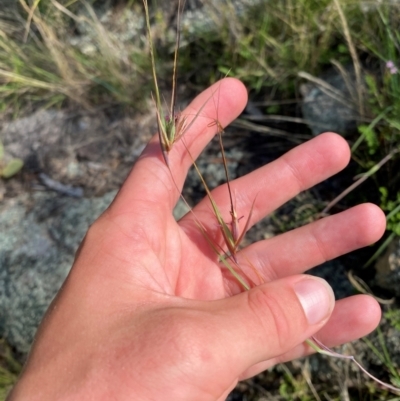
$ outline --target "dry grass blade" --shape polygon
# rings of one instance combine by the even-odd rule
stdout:
[[[394,386],[384,382],[374,376],[370,373],[357,361],[353,355],[344,355],[336,352],[332,350],[326,346],[315,337],[312,337],[312,339],[306,341],[309,346],[317,352],[331,357],[342,359],[346,359],[350,360],[360,368],[362,372],[374,381],[379,384],[385,388],[398,393],[400,392],[400,388]]]
[[[369,287],[360,277],[354,275],[353,271],[351,270],[350,270],[347,275],[350,282],[356,290],[363,294],[365,294],[371,296],[378,302],[381,304],[386,305],[394,304],[395,298],[387,299],[380,298],[373,294],[372,290]]]
[[[23,39],[24,42],[26,42],[28,38],[31,24],[36,8],[38,7],[41,0],[35,0],[34,4],[32,6],[30,11],[29,12],[28,18],[26,22],[25,31]]]
[[[348,98],[345,97],[343,93],[333,86],[327,82],[308,73],[303,71],[299,71],[297,75],[301,78],[305,79],[317,85],[321,91],[339,103],[343,104],[346,107],[350,109],[352,108],[352,105]]]
[[[37,80],[33,78],[23,76],[19,74],[0,69],[0,76],[13,82],[23,83],[33,87],[50,90],[53,91],[57,91],[62,92],[63,90],[62,86],[60,85],[53,84],[42,81]]]
[[[356,76],[357,90],[359,111],[360,115],[364,115],[363,87],[362,82],[362,70],[360,62],[354,45],[351,36],[349,27],[346,18],[339,0],[334,0],[334,3],[337,9],[342,25],[345,37],[348,44],[350,53],[353,61]]]
[[[301,144],[306,140],[310,139],[310,135],[298,134],[293,134],[286,131],[268,127],[263,125],[253,123],[253,122],[242,119],[237,119],[232,125],[239,128],[249,129],[255,132],[265,133],[272,136],[285,139],[295,144]]]
[[[394,149],[388,154],[378,163],[374,166],[360,178],[329,203],[324,209],[321,213],[321,215],[325,215],[328,211],[342,199],[361,184],[371,176],[376,173],[379,169],[393,157],[396,153],[400,152],[400,149]]]

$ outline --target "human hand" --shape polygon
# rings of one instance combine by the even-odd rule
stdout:
[[[217,263],[217,257],[198,228],[193,214],[189,213],[177,223],[171,214],[180,195],[170,175],[181,188],[191,162],[182,140],[176,143],[169,156],[170,172],[164,162],[157,137],[153,137],[112,204],[89,230],[78,252],[72,270],[41,324],[25,369],[9,400],[97,400],[200,400],[209,401],[224,400],[239,380],[249,377],[277,363],[300,357],[312,351],[303,342],[315,333],[325,345],[332,346],[363,336],[375,328],[380,318],[380,308],[371,297],[360,295],[335,302],[330,288],[323,280],[301,274],[306,270],[325,261],[376,241],[385,231],[385,217],[378,207],[370,204],[361,205],[287,233],[249,246],[237,253],[238,261],[244,265],[250,261],[267,282],[245,292],[226,270]],[[344,139],[329,132],[299,146],[277,160],[231,183],[236,197],[236,207],[240,214],[248,213],[256,196],[251,221],[252,225],[297,194],[343,169],[349,161],[349,149]],[[224,127],[241,113],[246,101],[246,90],[239,81],[227,78],[220,85],[218,119]],[[216,131],[199,116],[182,139],[194,157],[198,155]],[[214,240],[224,244],[206,198],[194,208],[194,214]],[[226,187],[222,185],[212,193],[225,217],[229,221],[229,200]],[[198,96],[183,114],[194,115],[218,87],[214,86]],[[217,117],[213,101],[206,103],[201,114],[212,119]]]

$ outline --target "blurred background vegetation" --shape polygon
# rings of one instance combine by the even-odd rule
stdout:
[[[307,137],[312,137],[301,112],[301,85],[319,82],[325,71],[335,68],[349,84],[350,100],[355,114],[356,128],[345,136],[352,148],[352,173],[358,180],[367,179],[368,185],[351,189],[338,210],[363,201],[370,201],[380,205],[387,214],[387,235],[365,262],[370,265],[400,233],[400,192],[398,164],[400,117],[400,2],[393,0],[306,0],[242,1],[249,6],[238,12],[237,2],[220,0],[187,0],[187,13],[182,22],[182,36],[178,69],[178,94],[187,99],[226,74],[241,79],[247,86],[251,102],[262,114],[260,125],[251,123],[252,130],[263,132],[262,120],[283,131],[293,129]],[[38,109],[51,108],[74,110],[112,106],[131,113],[147,107],[152,85],[149,51],[144,23],[143,6],[140,0],[99,1],[59,0],[0,0],[0,117],[2,121],[22,117]],[[342,389],[334,396],[327,380],[315,390],[307,361],[290,368],[283,366],[241,388],[242,399],[233,394],[231,399],[261,400],[272,399],[262,386],[273,385],[276,389],[275,400],[348,399],[399,399],[362,378],[357,392],[351,396]],[[176,0],[168,2],[150,2],[158,62],[158,75],[162,89],[170,90],[177,4]],[[4,399],[7,391],[15,380],[20,366],[5,343],[0,343],[0,399]],[[279,231],[284,231],[302,224],[315,214],[316,206],[304,211],[300,200],[289,222],[281,219]],[[392,362],[383,340],[375,350],[384,362],[386,380],[398,380],[398,367]],[[395,303],[385,310],[392,328],[399,329],[400,316]],[[336,202],[331,205],[316,198],[311,201],[315,205],[335,210]],[[207,7],[203,23],[194,11]],[[327,84],[327,91],[335,91]]]

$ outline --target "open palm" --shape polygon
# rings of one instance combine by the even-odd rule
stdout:
[[[303,312],[284,310],[292,303],[297,304],[290,286],[301,279],[304,271],[325,261],[376,241],[384,232],[385,218],[375,205],[365,204],[284,234],[246,247],[238,253],[238,263],[246,269],[251,264],[267,282],[245,294],[242,288],[224,267],[198,227],[200,222],[214,243],[223,247],[224,243],[208,200],[204,200],[177,223],[172,214],[192,160],[187,150],[196,158],[216,132],[209,122],[218,119],[224,127],[241,113],[247,98],[244,86],[235,79],[225,79],[199,95],[183,113],[190,120],[201,108],[201,112],[169,154],[170,170],[165,164],[157,137],[152,138],[113,203],[90,229],[78,253],[73,269],[42,325],[27,368],[28,378],[32,368],[56,359],[52,371],[56,372],[67,362],[87,377],[89,383],[101,383],[98,394],[113,394],[117,386],[119,393],[114,399],[223,400],[238,380],[248,377],[278,362],[301,356],[310,351],[302,342],[317,331],[320,340],[330,346],[357,338],[371,331],[379,321],[380,311],[374,300],[365,296],[356,296],[337,302],[332,314],[328,313],[325,320],[308,325]],[[349,161],[349,148],[339,135],[327,133],[296,148],[272,163],[232,182],[233,191],[242,229],[255,199],[251,226],[294,196],[343,169]],[[213,190],[213,196],[228,223],[230,206],[226,186]],[[76,391],[83,401],[85,385],[81,379]],[[72,361],[72,355],[80,355],[85,364]],[[211,98],[218,90],[218,111]],[[248,318],[249,310],[258,317]],[[71,373],[71,382],[79,380]]]

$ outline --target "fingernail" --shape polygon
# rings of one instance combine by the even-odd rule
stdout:
[[[295,292],[303,308],[305,314],[310,325],[313,325],[318,323],[328,316],[333,306],[334,299],[334,295],[332,290],[328,283],[325,280],[317,278],[307,278],[295,283],[294,288]]]

